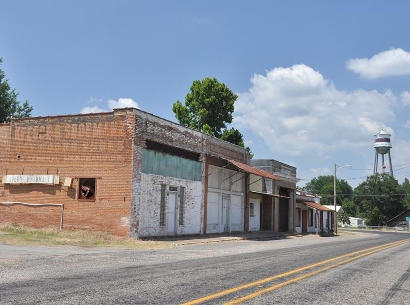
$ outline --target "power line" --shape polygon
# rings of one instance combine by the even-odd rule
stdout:
[[[340,193],[336,194],[339,196],[356,197],[381,197],[398,196],[410,196],[410,193],[406,193],[388,194],[338,194]],[[321,195],[319,194],[320,197],[335,197],[331,194],[327,195]]]

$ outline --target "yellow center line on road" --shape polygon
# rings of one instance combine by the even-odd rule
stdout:
[[[332,258],[315,263],[299,268],[283,273],[272,276],[245,284],[202,297],[182,304],[183,305],[194,305],[198,304],[218,298],[226,295],[234,293],[241,290],[249,288],[272,281],[276,279],[282,278],[291,275],[319,266],[332,262],[336,260],[351,256],[370,251],[382,248],[391,245],[393,246],[397,244],[398,245],[405,242],[409,241],[410,239],[403,240],[394,242],[365,249],[345,254]]]
[[[406,239],[406,240],[399,243],[393,244],[389,244],[385,247],[361,254],[329,266],[324,267],[320,269],[316,270],[300,276],[278,284],[273,285],[267,288],[263,289],[257,291],[247,295],[230,301],[222,304],[225,305],[235,305],[254,298],[267,293],[273,291],[301,280],[312,276],[348,263],[369,255],[394,247],[407,243],[410,239]]]

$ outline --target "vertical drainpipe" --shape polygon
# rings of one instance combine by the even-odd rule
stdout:
[[[202,225],[203,225],[202,229],[202,233],[206,235],[207,223],[207,208],[208,188],[208,163],[207,158],[205,153],[202,157],[203,169],[204,167],[203,174],[203,201],[203,214]]]
[[[249,232],[249,173],[245,173],[244,182],[245,182],[244,195],[244,202],[245,206],[244,215],[244,231],[245,233]]]

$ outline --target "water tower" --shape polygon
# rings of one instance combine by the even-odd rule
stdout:
[[[392,147],[390,140],[391,135],[386,132],[382,129],[380,132],[375,135],[374,144],[375,152],[374,173],[378,173],[378,167],[379,155],[381,155],[382,163],[382,173],[384,173],[386,169],[385,159],[385,155],[388,154],[389,160],[389,167],[390,173],[393,177],[393,171],[390,151]]]

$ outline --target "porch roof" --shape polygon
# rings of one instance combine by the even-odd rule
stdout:
[[[280,180],[278,177],[269,172],[243,163],[233,160],[227,160],[230,164],[239,169],[245,172],[256,175],[261,177],[268,178],[274,180]]]
[[[313,208],[324,211],[333,211],[322,205],[314,202],[310,202],[306,201],[305,204],[310,207]]]

